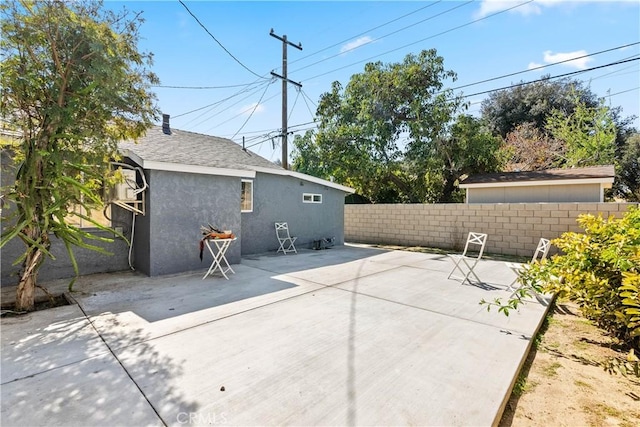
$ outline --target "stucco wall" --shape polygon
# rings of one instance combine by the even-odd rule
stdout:
[[[528,203],[549,202],[553,203],[576,202],[586,203],[595,202],[600,202],[601,194],[600,184],[575,184],[571,185],[550,185],[528,186],[502,187],[476,188],[468,188],[467,197],[469,203]]]
[[[632,203],[516,203],[512,204],[391,204],[345,205],[345,240],[349,242],[408,245],[435,247],[459,251],[463,248],[468,231],[488,233],[486,251],[491,253],[532,256],[540,237],[553,239],[568,231],[582,232],[575,220],[582,213],[602,214],[604,218],[613,215],[620,218]]]
[[[344,193],[325,186],[285,176],[258,173],[254,182],[254,210],[250,213],[240,213],[241,178],[150,170],[144,173],[150,188],[146,191],[146,216],[137,215],[133,224],[133,214],[118,207],[112,206],[113,227],[122,227],[123,234],[129,239],[134,229],[132,260],[135,270],[151,276],[207,269],[211,262],[211,256],[205,247],[203,262],[199,258],[200,226],[210,223],[222,229],[232,230],[239,239],[228,248],[227,259],[231,264],[240,263],[241,255],[276,251],[278,247],[274,226],[275,221],[285,221],[289,223],[291,234],[298,237],[297,248],[311,247],[312,241],[321,238],[335,237],[335,244],[344,244]],[[101,243],[115,255],[107,256],[81,249],[75,251],[81,274],[129,270],[128,256],[129,248],[125,240],[116,238],[113,243]],[[39,272],[42,281],[74,276],[72,267],[62,243],[54,239],[51,249],[57,260],[47,260]],[[15,240],[1,249],[2,273],[2,286],[16,285],[18,268],[10,265],[24,249],[20,240]],[[302,203],[302,193],[322,194],[322,204]],[[10,182],[12,174],[3,156],[3,185]],[[11,222],[3,221],[2,228],[9,226]],[[9,206],[5,206],[4,215],[9,213]],[[113,238],[112,233],[100,234]]]
[[[242,233],[243,237],[242,250],[242,255],[276,251],[279,246],[275,233],[274,222],[288,222],[290,234],[298,238],[295,244],[297,248],[310,248],[313,241],[322,238],[336,237],[335,244],[344,244],[344,192],[321,185],[287,176],[258,173],[254,181],[253,212],[247,213],[242,213]],[[322,204],[303,203],[302,198],[304,193],[322,194]]]
[[[116,238],[111,243],[90,241],[88,242],[113,253],[111,256],[102,254],[86,249],[74,247],[73,251],[81,275],[97,273],[121,271],[129,269],[127,260],[128,246],[124,240]],[[56,259],[47,258],[39,271],[38,280],[43,281],[65,278],[70,278],[74,276],[73,268],[64,244],[51,235],[52,241],[51,252]],[[20,267],[11,265],[25,250],[24,244],[19,239],[15,239],[1,249],[2,265],[1,286],[16,286],[19,280],[18,275]],[[97,231],[93,233],[101,237],[114,238],[113,233]]]
[[[239,239],[232,243],[226,255],[229,263],[239,263],[241,250],[240,198],[241,178],[188,173],[147,170],[147,178],[149,186],[146,217],[138,217],[134,244],[137,269],[146,274],[152,276],[190,271],[208,268],[211,262],[211,256],[205,247],[203,262],[199,258],[199,241],[202,236],[200,227],[209,223],[224,230],[232,230]]]

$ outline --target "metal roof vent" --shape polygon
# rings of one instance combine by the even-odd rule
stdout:
[[[163,120],[162,127],[163,133],[167,135],[171,135],[170,122],[170,115],[168,114],[163,114]]]

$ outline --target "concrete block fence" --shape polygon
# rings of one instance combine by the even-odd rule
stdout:
[[[488,233],[488,239],[485,251],[489,253],[525,256],[532,256],[541,237],[553,239],[568,231],[582,232],[575,219],[582,213],[590,213],[594,215],[621,217],[630,208],[638,203],[513,203],[509,204],[363,204],[345,205],[345,241],[356,243],[387,244],[434,247],[456,251],[462,251],[469,231]]]

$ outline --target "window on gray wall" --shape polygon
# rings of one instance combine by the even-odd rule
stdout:
[[[303,203],[322,203],[322,194],[303,193]]]
[[[253,181],[249,180],[242,180],[241,193],[241,212],[253,212]]]

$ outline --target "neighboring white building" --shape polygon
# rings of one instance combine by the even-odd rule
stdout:
[[[463,180],[460,184],[460,188],[466,189],[466,203],[498,203],[575,202],[604,202],[604,189],[612,187],[615,175],[614,166],[595,166],[591,167],[564,169],[552,169],[540,171],[512,172],[472,175]]]

